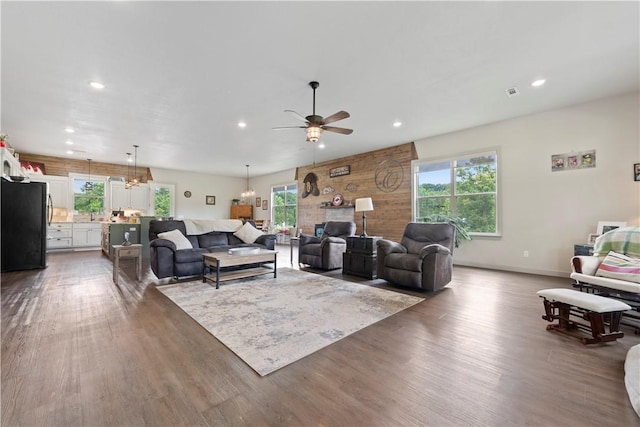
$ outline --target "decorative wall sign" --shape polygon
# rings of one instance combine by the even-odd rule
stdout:
[[[352,192],[356,192],[358,188],[358,185],[354,183],[349,183],[345,186],[344,190],[347,191]]]
[[[320,192],[317,181],[319,180],[315,174],[311,172],[306,175],[303,181],[304,185],[304,189],[301,195],[302,199],[308,197],[310,194],[314,196],[319,196]],[[265,209],[264,206],[263,204],[263,209]]]
[[[206,198],[206,204],[209,205],[215,205],[215,196],[209,195],[207,195]]]
[[[551,166],[552,172],[567,170],[588,168],[592,168],[596,166],[596,151],[594,150],[587,151],[576,153],[576,152],[552,155],[551,162]]]
[[[324,188],[323,187],[322,194],[327,194],[335,192],[335,189],[333,187],[329,186],[328,186]]]
[[[397,190],[403,182],[404,176],[404,172],[401,163],[393,159],[389,159],[381,162],[378,166],[375,173],[375,183],[379,190],[389,193]]]
[[[350,174],[350,165],[339,167],[338,167],[330,169],[329,174],[330,178],[348,175]]]

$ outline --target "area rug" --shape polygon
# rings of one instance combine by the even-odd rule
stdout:
[[[189,282],[163,286],[157,288],[258,373],[263,376],[292,363],[361,329],[420,302],[421,298],[292,269],[278,269],[276,279],[271,275],[226,282],[217,291],[213,285],[200,282]]]

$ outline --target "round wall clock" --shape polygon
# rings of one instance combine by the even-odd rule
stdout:
[[[343,195],[339,193],[333,197],[333,198],[332,202],[334,206],[338,206],[342,205],[343,201]]]
[[[185,191],[184,193],[184,197],[186,198],[190,198],[192,194],[190,191]]]

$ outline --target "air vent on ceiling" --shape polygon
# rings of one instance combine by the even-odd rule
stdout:
[[[511,88],[505,90],[505,91],[509,97],[511,97],[519,95],[520,93],[516,86]]]

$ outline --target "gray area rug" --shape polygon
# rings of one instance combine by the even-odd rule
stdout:
[[[272,275],[226,282],[217,290],[210,284],[204,284],[200,281],[161,286],[157,288],[262,376],[269,374],[361,329],[420,302],[424,299],[416,297],[301,271],[286,268],[279,269],[276,280]]]

